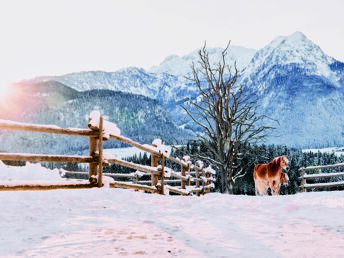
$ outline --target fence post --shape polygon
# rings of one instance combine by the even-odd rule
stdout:
[[[304,168],[302,168],[300,169],[301,181],[301,192],[306,192],[305,186],[306,182],[306,179],[304,177],[305,173]]]
[[[187,169],[188,181],[188,186],[191,186],[191,163],[189,160]]]
[[[104,116],[100,115],[99,126],[99,158],[98,163],[99,161],[98,168],[98,187],[102,187],[103,185],[102,175],[103,173],[103,117]]]
[[[165,170],[164,172],[165,168],[165,157],[162,153],[162,159],[161,157],[162,165],[161,163],[162,168],[161,177],[161,190],[160,194],[164,195],[164,184]]]
[[[134,184],[138,184],[138,174],[136,173],[134,178],[133,181]]]
[[[186,167],[183,165],[181,165],[181,174],[184,178],[186,175],[187,167]],[[181,187],[182,189],[186,189],[186,180],[182,178],[181,181]]]
[[[151,154],[151,165],[152,167],[156,167],[157,169],[158,165],[159,157],[155,155]],[[151,182],[152,186],[156,186],[158,183],[158,175],[156,175],[152,174],[151,178]],[[157,147],[157,145],[153,143],[152,144],[153,147]]]
[[[199,187],[200,186],[199,181],[203,168],[203,162],[199,160],[195,162],[195,166],[196,178],[196,187]]]
[[[89,180],[90,184],[97,184],[97,163],[93,162],[94,163],[89,163]],[[95,158],[97,154],[97,145],[98,139],[95,137],[89,137],[89,155]]]

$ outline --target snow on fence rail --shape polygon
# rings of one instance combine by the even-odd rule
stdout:
[[[340,164],[328,165],[316,166],[312,166],[304,168],[304,167],[299,169],[300,173],[300,177],[298,178],[302,181],[301,182],[300,188],[301,192],[305,192],[307,189],[314,188],[324,188],[331,187],[344,186],[344,181],[333,182],[325,183],[317,183],[307,184],[306,180],[309,179],[329,178],[336,177],[344,177],[344,172],[326,173],[311,174],[307,174],[304,172],[309,171],[323,169],[331,169],[335,168],[344,167],[344,163],[338,163]]]
[[[89,156],[61,155],[31,154],[25,153],[0,153],[0,160],[24,161],[43,162],[64,162],[89,163],[89,172],[75,172],[63,171],[67,174],[88,176],[89,184],[78,184],[75,188],[103,187],[103,166],[108,166],[111,164],[116,164],[137,170],[136,175],[131,175],[106,173],[105,176],[130,177],[134,179],[136,183],[120,182],[116,182],[110,183],[110,187],[117,187],[148,191],[155,193],[165,194],[165,183],[176,181],[168,178],[177,178],[180,182],[182,188],[168,186],[168,191],[186,195],[193,193],[209,192],[214,186],[214,177],[215,171],[209,167],[204,169],[202,161],[197,161],[195,165],[191,164],[190,157],[186,156],[182,159],[172,157],[165,147],[159,139],[154,140],[152,145],[143,145],[121,135],[117,126],[111,122],[105,121],[99,111],[92,111],[89,117],[88,125],[88,129],[68,128],[62,128],[52,125],[42,125],[23,123],[5,120],[0,120],[0,129],[7,130],[20,130],[43,133],[49,133],[88,137],[89,139]],[[149,153],[151,156],[151,166],[146,166],[122,160],[113,155],[107,155],[103,154],[103,141],[113,139],[132,146]],[[58,185],[22,185],[0,186],[0,190],[33,189],[42,189],[73,188],[70,184],[66,185]],[[151,175],[150,186],[139,184],[138,178],[140,173]],[[181,165],[181,172],[176,172],[164,165],[166,159]],[[194,176],[192,176],[191,169],[195,169]],[[195,187],[190,187],[191,183],[195,183]]]

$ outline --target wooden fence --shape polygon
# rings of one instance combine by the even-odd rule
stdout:
[[[193,166],[188,156],[181,159],[170,156],[169,152],[159,139],[153,141],[152,145],[143,145],[121,135],[119,130],[116,125],[103,119],[102,115],[98,111],[94,111],[89,115],[88,129],[62,128],[56,126],[31,124],[15,122],[6,120],[0,120],[0,129],[7,130],[19,130],[43,133],[51,133],[85,137],[89,137],[89,151],[87,156],[63,155],[30,154],[24,153],[0,153],[0,160],[22,161],[45,162],[64,162],[89,163],[89,172],[65,172],[71,174],[87,175],[89,182],[88,184],[78,184],[75,188],[87,188],[96,186],[103,187],[103,167],[112,164],[116,164],[134,169],[151,177],[150,185],[147,185],[148,182],[141,182],[137,179],[139,173],[127,175],[111,174],[110,172],[104,176],[119,177],[130,177],[135,179],[134,182],[116,182],[110,183],[110,187],[128,188],[147,191],[155,193],[165,194],[165,184],[176,180],[180,180],[180,188],[170,186],[166,186],[170,192],[186,195],[193,193],[202,193],[209,192],[214,186],[213,182],[216,180],[212,176],[216,173],[209,167],[204,169],[202,161],[197,161]],[[146,166],[122,160],[112,155],[105,155],[103,149],[103,142],[112,139],[116,140],[134,147],[151,155],[151,166]],[[73,188],[71,185],[37,185],[33,186],[17,185],[0,186],[0,190],[21,189],[42,189]],[[165,166],[166,159],[171,161],[180,165],[182,171],[176,172]],[[193,183],[195,187],[186,187],[186,185],[190,186]],[[190,172],[194,169],[194,173]]]
[[[312,166],[304,168],[300,168],[299,171],[300,171],[300,175],[299,179],[301,180],[300,191],[303,192],[307,191],[307,189],[316,188],[329,188],[333,187],[344,186],[344,179],[342,179],[342,181],[335,182],[321,183],[311,183],[311,184],[306,182],[307,179],[316,179],[325,178],[340,177],[344,177],[344,172],[324,173],[311,174],[307,174],[304,172],[309,171],[327,169],[333,169],[337,168],[344,167],[344,163],[340,163],[338,164],[330,165],[316,166]]]

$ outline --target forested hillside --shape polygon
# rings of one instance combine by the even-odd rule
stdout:
[[[112,122],[116,123],[121,130],[121,134],[131,138],[142,143],[151,143],[154,139],[159,138],[163,139],[166,144],[178,144],[188,137],[187,131],[177,128],[170,115],[157,101],[141,95],[137,95],[130,93],[116,92],[109,90],[95,90],[80,92],[74,91],[67,87],[63,91],[59,93],[60,98],[56,98],[56,91],[53,97],[48,91],[49,87],[44,86],[39,94],[26,95],[35,104],[24,110],[20,117],[14,117],[16,120],[33,123],[44,124],[52,124],[63,127],[68,127],[87,128],[87,115],[93,110],[98,110],[107,118]],[[88,149],[88,138],[52,135],[23,132],[2,132],[0,136],[0,150],[15,152],[70,153],[80,153]],[[118,147],[122,145],[113,140],[104,143],[106,148]],[[50,99],[52,96],[55,100],[52,104]]]

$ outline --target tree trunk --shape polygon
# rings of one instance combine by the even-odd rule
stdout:
[[[232,173],[232,168],[230,168],[230,170],[229,174],[227,178],[227,182],[228,192],[229,194],[233,194],[234,182],[232,175],[233,171]]]
[[[223,166],[221,166],[220,169],[221,180],[220,185],[220,189],[221,193],[227,193],[228,187],[228,179],[227,181],[228,174],[226,168]]]

